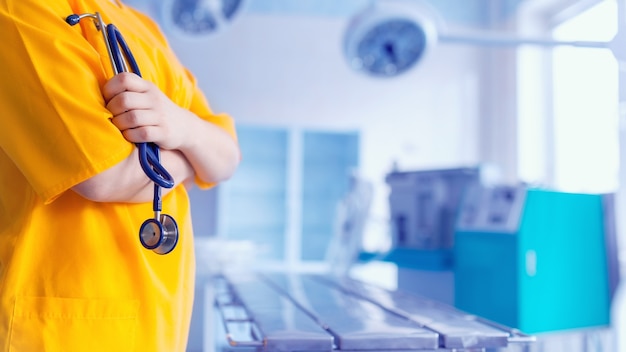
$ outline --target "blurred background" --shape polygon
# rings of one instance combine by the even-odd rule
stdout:
[[[619,0],[129,0],[124,2],[155,18],[185,65],[194,73],[215,111],[229,113],[236,121],[244,159],[234,178],[208,192],[194,190],[191,195],[198,250],[198,297],[205,297],[204,278],[227,268],[325,273],[354,276],[392,290],[402,289],[445,302],[475,314],[540,336],[536,351],[620,351],[620,335],[626,335],[619,270],[626,254],[618,245],[625,240],[626,133],[624,125],[626,94],[626,2]],[[210,300],[197,299],[189,351],[207,350],[212,343],[205,313],[212,308]]]

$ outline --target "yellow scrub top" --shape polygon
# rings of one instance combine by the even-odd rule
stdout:
[[[99,12],[107,23],[114,23],[125,37],[138,62],[143,78],[154,83],[177,104],[222,127],[236,139],[232,120],[228,116],[213,114],[193,78],[178,61],[155,24],[145,16],[120,3],[106,0],[1,0],[0,5],[0,25],[4,47],[0,52],[0,230],[0,351],[168,351],[185,351],[191,315],[194,285],[194,260],[192,227],[186,190],[180,185],[163,198],[163,211],[176,219],[180,232],[179,244],[170,254],[159,255],[143,248],[138,239],[139,228],[144,220],[153,216],[152,204],[100,203],[88,201],[69,189],[73,186],[127,158],[135,146],[126,141],[109,120],[100,89],[112,74],[102,37],[91,20],[83,20],[78,26],[69,26],[63,19],[72,13]]]

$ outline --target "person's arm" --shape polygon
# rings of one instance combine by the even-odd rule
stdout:
[[[135,148],[129,157],[112,167],[72,187],[72,190],[87,199],[98,202],[128,202],[135,203],[152,201],[154,189],[153,183],[146,175],[140,166],[137,147]],[[194,171],[180,151],[162,150],[160,154],[161,158],[161,162],[172,176],[175,182],[175,186],[188,180],[193,177]],[[167,194],[171,189],[162,188],[162,195]]]
[[[102,91],[109,111],[113,114],[111,122],[119,129],[126,140],[133,143],[154,142],[161,148],[161,159],[164,166],[172,175],[177,184],[189,181],[196,176],[203,181],[209,183],[224,181],[232,176],[240,160],[239,150],[236,141],[223,129],[200,118],[191,112],[176,105],[153,84],[132,73],[123,73],[117,75],[107,82]],[[139,166],[136,150],[132,155],[113,167],[73,187],[74,191],[91,200],[103,202],[142,202],[151,200],[153,187]]]

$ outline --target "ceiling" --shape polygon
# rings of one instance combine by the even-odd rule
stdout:
[[[424,3],[436,10],[444,21],[464,25],[485,26],[507,17],[513,13],[520,2],[530,0],[243,0],[245,13],[272,15],[301,16],[344,17],[351,17],[367,6],[374,3],[381,4],[387,1],[402,1],[408,3]],[[156,8],[178,1],[184,1],[189,6],[202,6],[202,2],[206,4],[217,0],[122,0],[127,4],[147,12],[160,13]],[[534,0],[538,1],[552,1],[550,0]]]
[[[375,2],[382,3],[389,0],[248,0],[246,10],[255,13],[297,15],[338,16],[351,16],[368,5]],[[521,0],[425,0],[404,0],[408,2],[426,2],[438,11],[445,20],[464,24],[481,25],[489,23],[492,17],[500,18],[505,17],[513,12]]]

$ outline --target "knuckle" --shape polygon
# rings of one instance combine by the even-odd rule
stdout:
[[[120,121],[119,117],[111,117],[109,121],[116,127],[119,129],[123,128],[122,127],[122,125]]]
[[[129,108],[132,101],[130,95],[126,92],[123,93],[119,94],[118,102],[121,108],[124,108],[126,111]]]
[[[150,134],[150,133],[146,127],[136,127],[138,128],[133,128],[125,130],[122,133],[125,139],[129,141],[134,143],[138,143],[149,142]]]
[[[136,128],[137,137],[140,141],[144,142],[148,142],[152,141],[152,134],[149,127],[142,127],[137,129]]]
[[[123,85],[127,85],[131,82],[133,77],[131,76],[134,74],[127,72],[123,72],[118,75],[119,82]]]
[[[141,125],[141,117],[139,113],[135,110],[133,110],[126,112],[126,115],[127,121],[131,126],[138,127]]]

